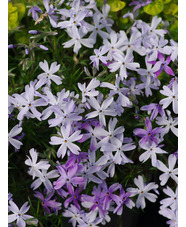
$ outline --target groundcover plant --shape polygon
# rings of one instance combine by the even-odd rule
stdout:
[[[161,225],[174,227],[178,226],[177,214],[178,210],[178,152],[177,147],[178,127],[178,75],[177,13],[178,9],[176,0],[148,0],[124,1],[116,0],[112,1],[90,0],[27,0],[8,1],[9,15],[9,93],[8,98],[9,132],[8,136],[9,164],[8,226],[66,226],[65,221],[69,222],[71,226],[83,227],[110,226],[111,219],[116,217],[115,226],[122,227],[134,227],[121,218],[126,209],[130,209],[135,213],[145,209],[149,202],[158,204],[158,215],[165,217]]]

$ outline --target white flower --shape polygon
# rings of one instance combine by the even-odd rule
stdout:
[[[168,166],[170,167],[164,166],[166,165],[162,162],[158,160],[156,168],[157,167],[160,171],[165,172],[159,176],[160,181],[161,181],[160,183],[162,186],[165,185],[170,177],[177,183],[178,181],[178,177],[176,176],[178,173],[178,168],[174,168],[176,164],[177,159],[175,155],[174,154],[170,154],[172,155],[169,155],[168,160]]]
[[[28,205],[28,202],[25,202],[21,208],[19,209],[16,204],[12,201],[9,201],[10,205],[9,207],[8,207],[11,212],[13,212],[13,214],[8,215],[8,223],[11,223],[15,221],[16,219],[17,221],[16,223],[18,227],[25,227],[26,225],[25,221],[28,219],[32,219],[32,218],[37,222],[38,222],[34,217],[30,215],[26,215],[25,213],[29,210],[30,206],[26,206]]]
[[[138,188],[127,188],[127,191],[131,193],[131,196],[139,195],[136,202],[136,206],[137,208],[142,207],[140,208],[144,209],[146,205],[145,200],[145,198],[152,202],[155,202],[157,198],[157,195],[153,194],[154,193],[149,193],[150,190],[153,190],[158,188],[158,185],[153,182],[150,183],[146,185],[145,184],[143,181],[142,175],[141,177],[139,174],[138,178],[134,178],[134,182],[135,184]]]
[[[33,147],[32,150],[31,148],[29,152],[31,157],[27,156],[28,158],[25,162],[26,165],[30,166],[28,173],[33,176],[33,179],[36,177],[34,176],[41,177],[42,179],[43,175],[40,170],[48,170],[49,166],[50,168],[50,163],[49,165],[48,161],[39,161],[37,164],[38,154],[34,149]]]
[[[20,149],[20,147],[22,144],[23,143],[14,138],[13,137],[17,136],[20,132],[21,134],[22,128],[21,126],[20,128],[18,124],[14,126],[10,131],[8,135],[8,142],[13,145],[16,149]]]

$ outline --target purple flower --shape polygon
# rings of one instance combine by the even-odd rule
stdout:
[[[104,218],[107,212],[108,211],[104,210],[103,205],[103,192],[101,192],[101,187],[99,184],[98,188],[95,188],[94,186],[93,193],[92,191],[93,196],[83,194],[82,197],[82,206],[87,207],[85,208],[89,208],[89,210],[94,211],[97,209],[98,209],[99,214],[101,218]]]
[[[119,203],[118,202],[120,198],[120,197],[114,194],[114,192],[120,188],[120,187],[119,183],[112,184],[109,188],[107,186],[104,180],[104,183],[102,187],[103,187],[103,192],[105,193],[103,201],[103,209],[105,210],[109,210],[111,201],[114,201],[115,203]]]
[[[148,111],[148,114],[151,114],[150,120],[152,121],[157,117],[158,113],[163,117],[165,114],[164,110],[162,108],[159,104],[155,103],[150,103],[152,104],[146,105],[141,107],[140,110],[147,111]],[[152,111],[152,115],[151,113]]]
[[[170,129],[177,137],[178,135],[178,128],[174,127],[178,125],[178,119],[177,117],[173,119],[171,116],[171,112],[168,110],[166,111],[168,116],[167,118],[165,115],[162,117],[157,117],[156,119],[157,121],[155,122],[159,125],[164,126],[166,126],[162,128],[165,130],[161,133],[162,137],[169,132]]]
[[[175,61],[177,59],[178,55],[178,43],[176,42],[172,39],[170,41],[171,46],[165,46],[163,49],[163,53],[168,55],[172,55],[170,57],[172,61]]]
[[[134,130],[134,135],[136,135],[140,137],[141,137],[143,138],[139,141],[139,145],[141,146],[145,145],[146,142],[149,142],[151,145],[154,140],[155,144],[158,144],[159,140],[159,139],[156,135],[162,132],[164,130],[161,128],[157,128],[159,127],[152,129],[152,125],[151,122],[147,116],[145,121],[146,129],[148,130],[137,128]]]
[[[131,193],[129,192],[125,192],[123,188],[121,186],[120,190],[120,194],[119,199],[117,202],[116,200],[117,206],[114,210],[113,213],[117,213],[117,215],[121,215],[123,211],[123,204],[124,204],[130,209],[132,209],[135,205],[135,203],[129,198],[131,195]]]
[[[144,7],[144,6],[149,4],[153,2],[150,0],[139,0],[137,1],[133,1],[128,5],[131,6],[135,5],[135,6],[132,12],[134,13],[136,10],[142,7]]]
[[[71,196],[64,201],[64,206],[65,208],[69,207],[69,204],[72,203],[80,210],[81,209],[78,201],[80,201],[81,203],[82,199],[81,201],[81,197],[80,193],[82,192],[83,188],[77,187],[74,191],[74,188],[73,187],[69,187],[68,190],[68,195],[69,195]]]
[[[163,70],[169,75],[175,76],[173,70],[168,66],[171,61],[170,55],[165,61],[165,57],[159,52],[158,53],[158,57],[159,61],[147,61],[150,63],[154,65],[154,68],[153,66],[152,71],[156,74],[157,78]]]
[[[61,210],[61,205],[63,205],[55,200],[56,199],[51,200],[52,196],[53,198],[54,192],[52,192],[47,196],[44,198],[44,197],[39,191],[35,191],[34,197],[35,195],[35,197],[40,199],[41,200],[41,204],[44,208],[46,210],[47,214],[50,214],[51,212],[50,208],[51,209],[55,211]]]
[[[35,21],[39,19],[38,13],[43,13],[41,9],[37,6],[34,6],[30,8],[28,12],[28,14],[29,16],[32,12],[32,16]]]
[[[78,169],[78,165],[76,162],[74,165],[68,168],[68,170],[65,170],[63,166],[59,165],[57,167],[58,170],[61,176],[60,176],[58,180],[54,182],[54,188],[55,190],[59,189],[65,185],[67,186],[68,191],[73,191],[73,186],[79,185],[84,186],[84,178],[82,177],[77,177],[76,174]]]
[[[119,95],[119,99],[120,103],[123,107],[130,106],[132,104],[128,97],[127,98],[125,94],[126,88],[120,86],[121,79],[122,78],[117,76],[119,75],[116,75],[115,85],[112,84],[107,82],[102,82],[100,86],[101,87],[106,87],[110,89],[111,89],[109,96],[115,96],[113,95],[117,94]]]

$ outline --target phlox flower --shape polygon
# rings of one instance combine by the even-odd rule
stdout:
[[[158,144],[159,139],[156,135],[161,133],[164,130],[161,128],[157,128],[159,127],[152,129],[152,125],[150,120],[147,116],[145,121],[146,129],[148,130],[137,128],[134,130],[134,135],[138,135],[136,136],[142,137],[142,138],[139,142],[140,147],[142,144],[142,146],[147,142],[151,143],[149,144],[151,145],[154,140],[155,144]]]
[[[12,128],[8,134],[8,142],[17,149],[20,149],[20,147],[22,144],[22,142],[21,142],[15,138],[19,133],[20,135],[21,130],[22,132],[22,127],[19,127],[18,123],[17,125],[16,125]]]
[[[135,205],[135,203],[129,198],[131,195],[131,193],[129,192],[125,192],[123,188],[121,186],[120,189],[120,194],[119,199],[120,200],[116,201],[117,207],[114,209],[113,213],[117,213],[117,215],[121,215],[123,212],[123,207],[124,203],[129,209],[132,209]]]
[[[110,41],[109,43],[108,39],[104,39],[103,42],[104,46],[106,46],[108,50],[108,55],[107,53],[108,60],[112,60],[113,58],[113,53],[118,53],[122,54],[122,51],[120,49],[123,45],[123,43],[127,37],[125,33],[121,35],[120,35],[117,33],[113,31],[110,34],[110,38],[109,36]]]
[[[138,196],[136,203],[136,206],[137,208],[142,207],[140,208],[144,209],[146,205],[145,200],[145,198],[152,202],[155,202],[157,198],[157,195],[154,194],[149,192],[151,190],[157,189],[158,187],[158,185],[153,182],[150,183],[146,185],[143,180],[142,176],[139,175],[138,178],[134,178],[134,181],[135,185],[139,188],[127,188],[127,191],[131,193],[131,196],[139,195]]]
[[[109,146],[109,142],[114,145],[116,146],[118,145],[119,147],[122,143],[117,137],[117,135],[122,134],[124,132],[124,128],[125,127],[121,126],[117,128],[115,128],[117,123],[118,122],[116,118],[110,118],[108,125],[108,133],[105,129],[104,132],[102,135],[104,138],[100,140],[100,143],[99,141],[98,146]]]
[[[167,153],[167,152],[163,150],[153,142],[152,141],[152,145],[151,145],[148,143],[146,143],[142,145],[141,146],[142,149],[147,150],[144,153],[139,156],[139,160],[144,163],[145,162],[150,158],[151,160],[152,166],[155,166],[156,168],[157,162],[157,154],[163,154]]]
[[[119,202],[120,199],[121,198],[113,193],[120,188],[120,187],[119,183],[115,183],[113,184],[108,188],[105,181],[104,182],[102,186],[103,190],[103,191],[105,195],[104,194],[103,205],[103,209],[105,210],[109,210],[111,201],[114,201],[115,203]]]
[[[43,73],[42,73],[37,77],[39,80],[37,84],[38,87],[40,87],[44,85],[44,84],[48,84],[47,85],[49,88],[51,84],[51,81],[55,82],[58,85],[62,84],[62,79],[58,76],[54,74],[59,70],[60,66],[60,65],[61,64],[57,65],[57,62],[53,62],[50,67],[49,69],[49,66],[46,60],[43,61],[45,62],[40,62],[39,64],[40,68],[45,72]]]
[[[75,154],[79,154],[80,149],[76,144],[72,143],[81,139],[83,135],[80,135],[81,131],[80,130],[76,131],[73,133],[71,133],[71,125],[68,124],[65,128],[65,126],[61,126],[60,129],[60,135],[58,136],[53,136],[51,137],[51,141],[49,143],[53,145],[61,145],[58,150],[57,153],[58,158],[60,157],[64,158],[65,154],[66,154],[67,148],[73,153]]]
[[[45,15],[47,15],[49,19],[50,23],[52,26],[52,27],[56,28],[57,26],[58,17],[59,16],[55,15],[55,10],[56,10],[52,4],[48,4],[50,3],[50,0],[43,0],[43,3],[46,10]]]
[[[87,25],[90,32],[92,32],[89,37],[89,38],[94,40],[94,44],[96,43],[97,35],[98,34],[103,38],[101,39],[109,38],[109,34],[106,32],[101,30],[106,27],[111,27],[111,24],[105,24],[101,23],[101,19],[102,15],[98,12],[96,12],[95,14],[94,12],[92,19],[93,17],[93,22],[94,22],[93,24],[89,24]]]
[[[15,221],[16,219],[16,223],[18,227],[24,227],[26,226],[26,222],[24,221],[27,221],[29,219],[34,219],[36,223],[38,222],[33,216],[25,214],[28,210],[29,210],[30,206],[28,206],[28,202],[25,202],[21,208],[19,209],[16,204],[12,201],[9,201],[10,207],[9,205],[9,209],[13,214],[8,215],[8,223],[11,223]]]
[[[28,11],[28,15],[32,14],[32,17],[35,21],[39,19],[38,13],[43,13],[41,9],[37,6],[32,6]]]
[[[101,87],[106,87],[110,89],[111,89],[110,94],[108,95],[113,96],[116,94],[120,95],[119,96],[119,99],[120,103],[123,107],[128,106],[130,106],[132,104],[128,97],[125,94],[126,88],[120,86],[121,78],[120,76],[119,78],[117,74],[116,76],[115,85],[107,82],[102,82],[100,86]]]
[[[109,24],[113,25],[114,21],[110,18],[109,19],[109,14],[110,8],[111,8],[109,4],[105,3],[104,5],[103,3],[102,10],[101,16],[102,14],[101,20],[100,20],[102,24]],[[109,29],[110,27],[107,26],[106,28],[108,32],[111,30]]]
[[[159,214],[160,214],[169,219],[170,220],[165,223],[169,225],[169,227],[178,227],[178,211],[177,209],[175,210],[168,208],[162,208],[164,209],[160,209]]]
[[[72,191],[73,186],[78,186],[76,185],[84,186],[84,179],[85,178],[76,176],[76,174],[78,169],[78,165],[76,162],[74,165],[68,168],[68,170],[64,170],[66,169],[63,166],[59,165],[58,164],[57,168],[61,176],[58,178],[59,179],[52,184],[54,184],[54,188],[55,190],[59,189],[65,185],[67,186],[68,191]]]
[[[98,148],[98,141],[102,136],[105,130],[99,125],[98,125],[93,129],[91,125],[87,123],[82,127],[88,132],[86,133],[84,133],[83,136],[78,142],[82,143],[83,142],[89,139],[90,137],[90,148],[93,152],[94,151]]]
[[[37,109],[36,107],[41,106],[46,106],[47,104],[46,100],[41,97],[41,98],[34,100],[35,94],[35,88],[30,83],[30,86],[28,85],[25,86],[25,92],[20,95],[19,94],[15,94],[11,95],[14,97],[16,104],[17,102],[17,107],[19,110],[19,114],[17,115],[17,119],[21,121],[24,117],[25,116],[33,118],[35,117],[39,120],[40,120],[41,114]]]
[[[165,115],[162,117],[157,117],[156,119],[156,123],[161,126],[165,126],[163,127],[164,131],[160,134],[163,136],[169,132],[171,130],[177,137],[178,135],[178,128],[174,127],[178,125],[178,119],[177,117],[173,119],[171,116],[171,112],[168,110],[166,111],[168,116],[167,118]]]
[[[174,75],[174,73],[172,69],[168,66],[171,61],[170,56],[165,60],[165,58],[159,51],[158,53],[158,57],[159,61],[147,61],[150,63],[154,65],[152,69],[152,71],[156,74],[157,78],[161,73],[163,70],[169,75],[175,76]]]
[[[47,193],[51,192],[53,190],[53,186],[49,179],[52,179],[58,177],[59,175],[57,170],[53,170],[47,173],[47,171],[46,170],[42,170],[41,172],[42,174],[42,178],[41,176],[37,179],[31,184],[31,189],[32,187],[34,191],[35,190],[43,183],[47,191]]]
[[[104,102],[100,105],[97,100],[93,97],[90,97],[90,99],[88,101],[91,106],[96,110],[86,115],[87,119],[97,117],[95,116],[99,116],[99,118],[100,124],[105,126],[106,124],[105,115],[114,116],[116,116],[116,114],[115,110],[114,110],[110,108],[109,107],[113,101],[113,97],[109,97],[103,101]]]
[[[28,173],[33,176],[33,180],[36,177],[41,177],[42,179],[43,175],[41,171],[42,170],[48,170],[49,166],[50,168],[50,163],[49,165],[48,161],[40,161],[37,163],[38,156],[38,152],[35,151],[34,148],[30,149],[29,151],[31,158],[28,156],[27,155],[28,159],[25,162],[26,165],[30,166]]]
[[[125,54],[120,55],[122,54],[115,53],[113,54],[114,62],[110,64],[109,64],[108,68],[110,69],[110,72],[114,72],[118,70],[119,68],[119,76],[120,76],[122,80],[127,78],[127,69],[134,70],[132,71],[137,71],[137,67],[138,68],[140,67],[139,63],[132,62],[133,60],[133,56],[132,54],[128,54],[128,52],[126,56],[123,55]]]
[[[61,108],[54,106],[53,109],[55,113],[55,118],[47,120],[50,126],[48,127],[54,127],[61,124],[65,126],[69,125],[74,121],[78,121],[82,119],[82,117],[77,114],[80,114],[74,111],[77,109],[74,101],[72,100],[68,101],[70,102],[65,102],[65,105]]]
[[[163,53],[168,55],[172,55],[170,57],[170,59],[173,61],[177,60],[178,54],[178,43],[176,42],[172,39],[170,41],[171,46],[165,46],[163,49]]]
[[[83,222],[82,221],[82,217],[84,213],[84,210],[80,210],[75,206],[71,204],[71,206],[63,212],[63,216],[66,217],[70,218],[69,221],[71,224],[72,222],[72,226],[75,227],[77,223]]]
[[[81,27],[80,29],[76,31],[75,29],[75,32],[72,28],[68,28],[67,31],[68,34],[72,39],[63,43],[64,48],[68,48],[72,46],[74,46],[73,50],[77,55],[79,51],[82,46],[82,45],[87,47],[89,48],[93,48],[93,41],[92,39],[84,38],[83,38],[86,34],[82,32],[82,31]]]
[[[175,193],[168,185],[167,188],[164,188],[163,191],[165,194],[169,196],[169,197],[164,199],[160,201],[161,206],[160,209],[163,209],[170,206],[172,210],[174,210],[178,209],[178,186],[175,191]]]
[[[99,62],[100,60],[103,64],[107,64],[108,57],[107,56],[103,56],[104,54],[108,52],[108,48],[105,46],[103,46],[98,49],[94,49],[94,53],[97,55],[94,55],[90,56],[91,63],[89,64],[93,63],[93,67],[96,67],[99,71]]]
[[[151,39],[151,45],[152,43],[153,47],[148,49],[147,52],[149,62],[150,61],[156,61],[157,57],[158,57],[158,53],[164,53],[164,49],[168,42],[168,40],[164,39],[164,37],[159,38],[161,39],[155,39],[151,38],[150,41]]]
[[[158,25],[161,23],[162,19],[162,18],[159,17],[158,19],[158,16],[154,16],[152,19],[151,25],[148,27],[150,27],[149,30],[151,35],[155,35],[156,38],[158,36],[163,37],[166,33],[167,32],[163,29],[157,29]]]
[[[152,96],[152,92],[151,89],[157,90],[159,89],[158,85],[159,87],[160,83],[159,80],[154,81],[154,79],[151,75],[147,75],[147,76],[142,75],[141,78],[141,79],[143,83],[137,85],[136,88],[141,89],[145,89],[145,93],[146,97],[151,96]],[[155,84],[155,82],[159,82],[158,84]]]
[[[153,1],[150,0],[136,0],[138,1],[134,1],[130,2],[129,6],[131,6],[135,5],[135,7],[134,7],[132,12],[134,13],[136,10],[149,4]]]
[[[145,111],[149,111],[146,113],[151,114],[150,120],[152,121],[157,117],[158,113],[161,115],[162,118],[165,114],[165,113],[162,107],[160,107],[162,106],[156,103],[152,103],[148,105],[146,105],[141,107],[140,110]]]
[[[169,155],[168,160],[168,168],[163,162],[162,163],[159,159],[156,166],[159,170],[163,172],[164,173],[160,175],[159,178],[161,182],[160,181],[160,185],[162,185],[162,186],[166,184],[169,178],[172,178],[177,184],[178,180],[178,177],[176,176],[178,173],[178,168],[175,168],[176,163],[177,159],[174,154],[170,154],[172,155]]]
[[[168,86],[164,85],[163,88],[163,90],[159,90],[161,91],[159,92],[165,96],[167,96],[167,98],[162,99],[160,102],[161,105],[163,105],[163,109],[166,109],[172,102],[172,108],[175,114],[176,113],[177,115],[178,111],[178,85],[177,83],[173,83],[172,88],[171,90]]]
[[[125,37],[125,41],[124,39],[123,44],[121,48],[120,49],[122,52],[125,51],[128,53],[126,54],[132,55],[134,51],[135,52],[139,54],[139,55],[144,56],[146,53],[146,48],[140,45],[140,38],[142,35],[138,30],[133,28],[132,31],[131,36],[130,34],[130,39],[128,39],[125,32],[121,30],[120,32],[120,36],[123,37]]]
[[[82,103],[86,102],[86,97],[89,97],[96,96],[100,93],[94,89],[96,88],[100,85],[100,81],[95,78],[93,78],[86,87],[86,83],[83,84],[79,83],[78,82],[78,86],[82,93]]]
[[[35,195],[35,197],[40,199],[41,200],[41,204],[44,208],[46,210],[47,214],[50,214],[51,212],[50,208],[51,209],[55,211],[61,210],[61,205],[62,205],[61,203],[56,201],[55,199],[50,199],[53,197],[54,193],[55,192],[52,192],[44,198],[44,197],[39,191],[35,191],[34,197]]]
[[[67,198],[64,202],[64,207],[67,208],[68,208],[70,203],[74,203],[72,204],[75,205],[79,210],[81,209],[79,203],[80,200],[81,202],[81,197],[80,193],[82,192],[83,188],[84,187],[77,187],[74,191],[74,188],[73,187],[69,187],[68,190],[68,195],[66,196],[71,196]]]

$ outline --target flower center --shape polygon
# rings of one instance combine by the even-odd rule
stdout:
[[[67,143],[67,140],[63,141],[66,143]]]

